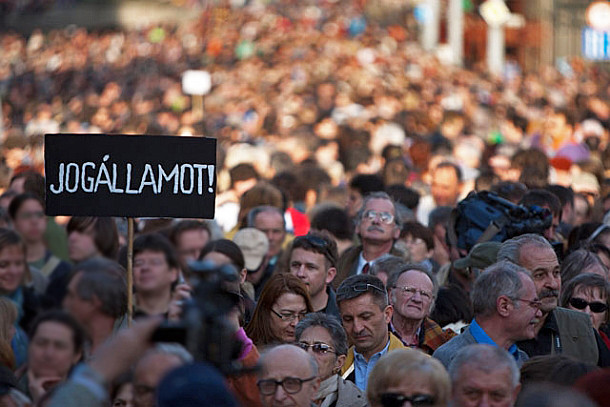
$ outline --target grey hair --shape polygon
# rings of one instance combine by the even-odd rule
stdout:
[[[387,284],[388,289],[390,288],[394,288],[397,282],[401,275],[409,271],[415,270],[425,274],[431,281],[433,285],[433,294],[435,298],[439,288],[437,280],[435,275],[426,267],[419,264],[410,263],[406,263],[400,270],[391,274],[388,279]]]
[[[475,281],[471,295],[473,306],[474,316],[488,316],[493,315],[496,311],[497,298],[504,295],[512,299],[518,298],[523,285],[521,280],[519,274],[522,273],[531,278],[529,272],[524,268],[505,260],[493,264],[483,271]]]
[[[497,256],[497,261],[507,260],[515,264],[520,265],[520,255],[521,249],[525,246],[532,245],[536,247],[553,249],[550,243],[542,236],[537,234],[529,233],[514,237],[503,242],[500,247]]]
[[[607,274],[607,269],[597,254],[584,249],[578,249],[566,256],[561,263],[560,270],[562,284],[566,284],[566,283],[580,274],[590,272],[589,270],[599,267]]]
[[[356,220],[357,224],[360,224],[365,211],[364,209],[369,202],[374,199],[382,199],[390,201],[392,204],[394,212],[394,219],[395,225],[401,229],[403,221],[397,203],[390,195],[385,192],[381,191],[377,191],[366,195],[364,198],[361,208],[358,212]]]
[[[147,352],[147,354],[161,354],[174,356],[178,358],[183,364],[191,363],[194,359],[192,355],[185,347],[178,343],[156,343],[154,347]]]
[[[368,274],[376,276],[380,273],[385,273],[388,275],[388,279],[395,273],[400,271],[408,262],[404,258],[387,253],[376,259],[370,268]]]
[[[337,356],[342,355],[346,355],[348,350],[347,337],[346,333],[340,321],[335,316],[326,314],[321,312],[307,314],[298,324],[295,329],[295,337],[298,342],[304,331],[312,327],[320,327],[325,329],[330,335],[332,339],[332,345],[334,348]]]
[[[274,206],[266,205],[261,205],[263,206],[258,206],[251,209],[248,213],[246,218],[247,220],[247,227],[255,228],[255,222],[256,218],[259,214],[269,212],[276,213],[280,215],[282,219],[284,230],[286,226],[284,215],[282,209]]]
[[[259,376],[268,370],[267,365],[267,360],[270,355],[276,351],[282,349],[294,349],[305,354],[307,358],[311,371],[311,375],[317,377],[319,372],[317,362],[314,356],[310,353],[305,351],[299,347],[293,344],[283,344],[279,345],[273,346],[267,348],[262,351],[259,361],[260,366],[263,368],[259,370]]]
[[[561,307],[569,307],[569,302],[576,291],[584,289],[587,290],[599,290],[600,294],[604,297],[606,305],[610,305],[610,283],[603,277],[597,274],[591,273],[585,273],[579,275],[568,281],[568,282],[562,289],[559,303]],[[606,316],[606,322],[609,318],[610,312]]]
[[[472,366],[473,368],[481,370],[486,373],[490,373],[504,368],[508,368],[511,376],[513,389],[520,383],[520,371],[514,358],[505,350],[499,347],[486,344],[473,344],[460,349],[450,364],[448,370],[453,387],[463,375],[461,371],[464,366]]]
[[[80,273],[81,275],[76,288],[76,292],[80,298],[87,301],[91,301],[94,296],[98,298],[101,304],[101,311],[105,314],[114,318],[118,318],[124,315],[127,311],[127,292],[126,273],[125,269],[116,262],[103,258],[94,258],[78,264],[75,268],[72,278]]]

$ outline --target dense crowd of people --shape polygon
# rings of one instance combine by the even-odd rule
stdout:
[[[0,37],[0,87],[2,144],[0,218],[0,400],[10,406],[347,406],[514,406],[608,406],[610,351],[610,181],[610,117],[608,71],[574,58],[569,65],[524,73],[512,62],[501,76],[489,75],[481,65],[458,68],[417,47],[411,16],[397,9],[394,21],[378,24],[367,2],[330,1],[250,3],[245,7],[209,7],[191,23],[161,25],[140,30],[89,31],[76,27],[24,36],[4,32]],[[44,216],[43,134],[60,132],[214,137],[218,140],[216,214],[209,220],[137,219],[133,253],[133,292],[128,292],[127,222],[120,218]],[[457,205],[472,193],[491,192],[498,206],[534,208],[546,217],[543,226],[505,236],[502,223],[493,233],[473,220],[465,230],[457,220]],[[201,106],[182,90],[182,73],[190,69],[208,70],[213,83]],[[198,308],[208,313],[206,340],[194,335]],[[187,330],[158,329],[166,323],[186,324]]]

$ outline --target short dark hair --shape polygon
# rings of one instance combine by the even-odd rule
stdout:
[[[89,227],[93,226],[94,238],[94,242],[99,252],[105,257],[109,259],[116,260],[119,248],[119,240],[118,229],[115,220],[111,217],[86,217],[74,216],[69,221],[66,227],[67,233],[69,234],[75,231],[82,233],[86,231]]]
[[[562,211],[561,203],[558,197],[551,192],[544,189],[532,189],[527,192],[522,198],[519,203],[525,206],[532,206],[536,205],[541,207],[548,206],[552,212],[553,216],[560,216]]]
[[[72,339],[75,353],[82,352],[85,341],[85,332],[83,328],[72,315],[62,310],[50,310],[39,315],[33,322],[29,332],[29,337],[31,341],[34,338],[40,325],[46,322],[54,322],[66,326],[72,333]]]
[[[311,230],[307,235],[299,236],[293,240],[290,253],[294,252],[294,249],[301,248],[307,251],[311,251],[320,254],[324,255],[327,263],[327,267],[332,267],[336,266],[338,255],[336,242],[331,238],[327,232]]]
[[[416,221],[410,221],[403,224],[401,231],[400,238],[403,238],[409,235],[413,236],[415,238],[421,238],[425,242],[427,250],[434,250],[434,241],[433,232],[427,227]]]
[[[245,260],[242,252],[238,245],[232,241],[227,239],[219,239],[207,243],[205,247],[201,250],[200,261],[208,254],[212,252],[217,252],[222,254],[228,257],[235,266],[238,267],[238,272],[245,268]]]
[[[111,317],[118,318],[124,315],[127,311],[127,292],[126,273],[125,269],[116,262],[103,258],[94,258],[82,262],[75,266],[72,278],[79,273],[81,274],[76,290],[79,297],[85,300],[92,300],[94,295],[100,300],[102,312]]]
[[[168,236],[172,244],[176,247],[181,234],[185,232],[194,230],[199,231],[206,231],[211,238],[211,234],[212,236],[209,226],[205,223],[201,221],[197,220],[182,220],[175,224],[171,229]]]
[[[605,298],[606,305],[610,305],[610,283],[607,282],[605,278],[597,274],[591,273],[585,273],[577,276],[568,281],[566,285],[562,289],[561,295],[559,301],[560,306],[567,307],[576,289],[581,287],[587,289],[598,289]],[[606,322],[608,321],[609,317],[607,314],[606,318]]]
[[[419,203],[420,199],[420,195],[418,191],[412,188],[406,186],[402,184],[394,184],[386,187],[386,192],[394,199],[399,203],[405,205],[408,209],[415,210]]]
[[[344,280],[337,289],[336,300],[338,305],[344,301],[353,299],[365,294],[370,294],[375,302],[382,311],[387,307],[389,303],[386,289],[382,281],[377,277],[365,274],[351,276]]]
[[[159,233],[151,233],[147,234],[141,235],[134,240],[133,247],[133,254],[134,258],[139,254],[145,251],[159,252],[163,253],[170,268],[180,269],[181,265],[175,249],[166,237]]]
[[[452,162],[448,161],[443,161],[436,166],[434,170],[435,171],[442,168],[451,168],[455,171],[456,177],[460,184],[463,180],[463,173],[460,167],[456,164]]]
[[[318,230],[325,230],[327,231],[337,238],[343,240],[350,240],[353,238],[354,230],[354,226],[345,209],[329,205],[329,206],[317,209],[314,210],[314,214],[311,220],[311,228]]]
[[[357,190],[364,196],[370,193],[379,191],[383,191],[385,187],[383,180],[380,176],[373,174],[358,174],[351,179],[349,183],[349,187]]]
[[[20,194],[13,198],[9,205],[8,211],[10,216],[12,220],[15,220],[17,213],[21,207],[25,202],[30,200],[34,200],[40,203],[43,208],[45,207],[44,202],[38,195],[28,192]]]

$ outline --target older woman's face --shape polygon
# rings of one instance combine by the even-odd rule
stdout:
[[[607,298],[603,296],[600,290],[598,289],[585,288],[577,285],[568,305],[568,308],[574,310],[586,313],[591,317],[592,324],[596,330],[599,330],[600,326],[606,321],[608,312],[607,308],[604,312],[592,312],[590,303],[597,303],[607,305]],[[584,304],[585,308],[581,308]],[[593,307],[596,308],[595,304]]]
[[[279,339],[284,343],[291,343],[295,341],[295,328],[300,319],[306,315],[307,311],[305,300],[301,295],[290,293],[283,293],[275,302],[270,311],[270,320],[272,331],[275,337]]]
[[[26,269],[25,254],[21,247],[17,245],[11,245],[0,250],[0,292],[5,293],[12,293],[22,284]]]
[[[318,326],[314,326],[304,330],[298,342],[309,345],[320,344],[324,344],[330,346],[329,351],[325,353],[321,352],[316,352],[311,346],[306,350],[312,353],[318,364],[320,380],[325,380],[337,372],[342,367],[345,357],[339,358],[334,347],[332,338],[329,332],[325,328]]]

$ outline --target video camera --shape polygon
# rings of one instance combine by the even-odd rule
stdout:
[[[171,342],[183,344],[197,361],[205,361],[215,366],[225,375],[233,375],[242,373],[241,365],[236,362],[241,351],[241,345],[234,337],[235,332],[227,320],[227,316],[234,308],[240,304],[239,281],[237,270],[231,265],[217,266],[210,262],[196,261],[189,264],[193,293],[191,299],[185,301],[183,307],[182,318],[180,322],[166,322],[159,327],[153,335],[152,342]]]
[[[448,226],[447,235],[448,240],[451,245],[469,251],[477,243],[488,241],[495,241],[502,242],[513,237],[527,233],[541,234],[552,225],[552,215],[550,210],[536,206],[526,207],[522,205],[517,205],[491,192],[482,191],[471,193],[463,200],[458,203],[457,208],[453,209]]]

